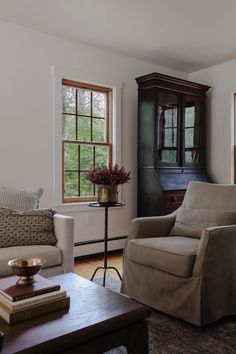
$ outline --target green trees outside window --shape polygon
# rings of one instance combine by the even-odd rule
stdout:
[[[111,152],[112,146],[109,137],[109,97],[111,94],[111,89],[89,85],[67,80],[62,80],[62,134],[63,156],[63,202],[71,202],[87,200],[92,200],[95,196],[95,187],[86,178],[87,173],[93,168],[99,166],[107,166],[111,165]]]

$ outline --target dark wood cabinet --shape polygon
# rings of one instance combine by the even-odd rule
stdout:
[[[190,180],[209,181],[205,168],[205,158],[206,152],[205,145],[206,93],[210,87],[192,82],[156,73],[154,73],[137,78],[138,88],[138,190],[138,216],[144,216],[161,215],[171,212],[181,205],[188,184]]]

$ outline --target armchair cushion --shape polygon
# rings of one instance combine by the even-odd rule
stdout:
[[[9,275],[13,274],[11,269],[8,265],[8,261],[16,258],[33,257],[42,257],[46,259],[46,261],[42,268],[56,267],[55,266],[61,265],[62,261],[61,250],[57,247],[49,245],[33,245],[31,246],[23,246],[25,247],[20,246],[12,247],[0,248],[0,277]]]
[[[127,247],[127,257],[134,262],[176,275],[186,277],[191,276],[199,244],[199,240],[192,238],[177,237],[144,238],[129,240]]]
[[[180,207],[177,212],[176,221],[174,226],[171,231],[169,235],[175,236],[180,235],[185,237],[200,238],[203,230],[208,227],[211,227],[225,225],[231,225],[236,224],[236,210],[219,210],[201,209],[197,209],[182,207]]]
[[[216,184],[212,183],[207,183],[195,181],[191,181],[188,186],[182,205],[187,208],[208,209],[223,210],[236,210],[236,190],[235,185]]]
[[[0,187],[0,207],[8,208],[16,210],[23,210],[21,211],[35,209],[38,207],[39,200],[43,193],[43,189],[41,188],[37,188],[17,189],[4,187]]]
[[[5,208],[0,208],[0,247],[24,246],[27,245],[53,245],[57,243],[57,239],[53,232],[53,216],[55,212],[51,209],[41,209],[26,211],[18,211]]]

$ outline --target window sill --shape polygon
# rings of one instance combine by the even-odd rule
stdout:
[[[87,205],[91,202],[87,201],[89,202],[83,202],[69,203],[65,203],[54,205],[55,210],[59,212],[74,213],[80,212],[84,212],[91,211],[91,207],[90,207]]]

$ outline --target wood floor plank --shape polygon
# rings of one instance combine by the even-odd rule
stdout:
[[[91,279],[93,273],[97,267],[102,266],[103,266],[104,259],[102,254],[100,255],[92,255],[85,258],[77,259],[75,261],[75,265],[74,263],[75,269],[75,273],[87,279]],[[109,253],[108,258],[108,265],[117,268],[121,275],[122,275],[122,251],[120,252]],[[117,276],[115,271],[111,270],[108,270],[107,273],[109,275],[115,277]],[[102,276],[104,271],[100,270],[99,270],[96,275],[97,276]]]

